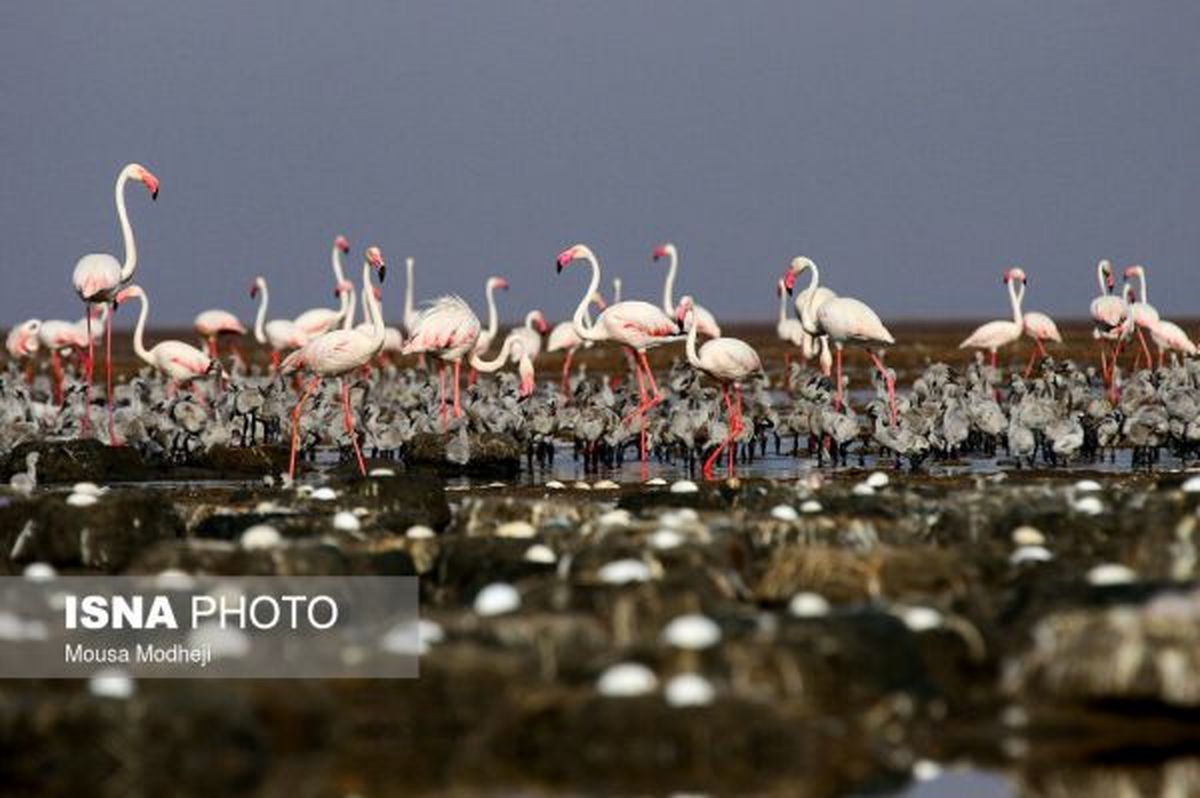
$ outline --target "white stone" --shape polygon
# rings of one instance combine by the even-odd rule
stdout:
[[[195,580],[189,573],[177,568],[168,568],[158,573],[155,578],[155,586],[160,589],[181,591],[190,590],[195,586]]]
[[[685,540],[684,536],[675,530],[666,528],[662,529],[658,529],[649,536],[649,542],[652,547],[659,550],[667,550],[675,548],[683,544]]]
[[[1098,497],[1089,495],[1079,498],[1073,503],[1072,507],[1076,512],[1087,515],[1097,515],[1104,512],[1104,504]]]
[[[73,493],[89,495],[98,497],[104,494],[108,490],[100,487],[95,483],[88,481],[75,483],[72,488]]]
[[[275,527],[264,524],[258,524],[250,527],[243,532],[240,538],[240,545],[246,549],[265,549],[279,546],[283,541],[282,535]]]
[[[632,515],[628,510],[620,509],[616,509],[601,514],[596,520],[599,525],[610,527],[626,527],[631,525],[633,521]]]
[[[572,487],[579,490],[585,490],[590,491],[592,488],[590,484],[586,482],[582,481],[576,481]]]
[[[699,488],[697,484],[690,480],[679,480],[671,484],[669,491],[674,494],[690,494],[698,492]]]
[[[869,475],[865,481],[865,484],[877,490],[887,486],[890,481],[889,475],[881,471],[875,471]]]
[[[644,561],[628,558],[612,561],[599,568],[598,576],[601,581],[608,584],[621,585],[632,583],[649,581],[652,577],[651,569]]]
[[[408,528],[405,533],[406,538],[414,540],[421,539],[430,539],[436,536],[434,530],[427,526],[423,525],[415,525]]]
[[[1044,546],[1046,539],[1042,532],[1034,527],[1027,525],[1022,525],[1013,530],[1011,537],[1012,542],[1018,546]]]
[[[771,509],[770,514],[773,519],[781,521],[789,522],[798,520],[800,516],[796,509],[789,505],[782,504],[776,506]]]
[[[1100,483],[1094,480],[1088,479],[1078,480],[1074,485],[1074,489],[1079,492],[1094,492],[1101,491],[1102,487]]]
[[[943,772],[943,768],[937,763],[931,760],[925,759],[920,759],[912,764],[912,773],[915,780],[922,782],[931,781],[941,776]]]
[[[339,531],[346,532],[358,532],[361,528],[361,523],[358,516],[354,512],[342,510],[334,514],[332,521],[334,528]]]
[[[659,477],[655,477],[645,481],[644,485],[652,487],[659,487],[664,486],[668,484],[664,478]]]
[[[596,689],[602,695],[609,697],[636,697],[653,693],[658,688],[658,679],[654,672],[641,663],[627,662],[613,665],[603,672],[597,682]]]
[[[322,487],[313,490],[310,496],[311,499],[319,501],[332,501],[337,499],[338,495],[331,487]]]
[[[789,603],[788,609],[790,614],[795,617],[808,618],[823,617],[829,614],[831,606],[827,599],[819,594],[811,592],[801,592],[794,595]]]
[[[526,561],[547,564],[552,564],[557,561],[557,557],[553,550],[544,544],[539,543],[529,547],[525,552],[523,557]]]
[[[915,606],[906,608],[901,613],[900,618],[910,630],[916,632],[923,632],[941,627],[945,623],[941,612],[936,609],[928,607]]]
[[[567,486],[563,482],[556,480],[552,480],[545,483],[545,488],[553,490],[564,490]]]
[[[368,473],[368,477],[392,477],[396,475],[396,473],[393,469],[385,467],[377,467],[371,469]]]
[[[715,689],[709,680],[696,673],[684,673],[672,677],[664,687],[665,698],[668,704],[675,707],[705,706],[711,704],[715,697]]]
[[[803,502],[800,506],[800,510],[802,513],[809,514],[817,513],[821,512],[823,508],[820,502],[814,499],[810,499]]]
[[[1128,584],[1137,581],[1137,573],[1132,569],[1122,564],[1116,563],[1106,563],[1095,566],[1089,570],[1086,577],[1089,584],[1097,586],[1106,586]]]
[[[598,490],[616,490],[620,488],[619,484],[611,480],[604,479],[596,482],[593,485],[593,489]]]
[[[521,605],[521,596],[515,587],[507,583],[493,583],[484,587],[477,595],[474,602],[474,610],[479,616],[489,617],[516,611]]]
[[[875,488],[865,482],[859,482],[852,489],[852,494],[856,496],[871,496],[875,494]]]
[[[1181,489],[1186,493],[1196,493],[1200,492],[1200,474],[1189,478],[1182,484]]]
[[[699,515],[693,508],[681,508],[674,510],[669,510],[662,513],[659,517],[659,523],[665,527],[670,527],[674,528],[690,526],[696,524],[699,520]]]
[[[28,581],[41,582],[52,580],[56,577],[57,573],[53,566],[45,562],[34,562],[27,565],[23,571],[23,575]]]
[[[515,520],[500,524],[496,529],[495,533],[497,537],[519,539],[526,539],[534,537],[537,531],[536,527],[530,522],[523,520]]]
[[[689,614],[676,617],[669,622],[662,632],[663,642],[674,647],[689,650],[702,650],[718,644],[721,639],[721,630],[715,621],[701,614]]]
[[[66,502],[69,506],[78,507],[87,507],[95,504],[99,501],[95,495],[83,493],[73,493],[68,496]]]
[[[106,669],[98,672],[89,679],[88,684],[89,692],[94,696],[104,698],[123,700],[131,698],[136,693],[136,684],[130,676],[122,671],[114,669]]]
[[[1023,545],[1014,550],[1010,556],[1010,563],[1015,564],[1020,564],[1030,562],[1047,562],[1053,560],[1054,556],[1046,547],[1038,545]]]

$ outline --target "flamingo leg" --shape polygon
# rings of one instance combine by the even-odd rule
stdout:
[[[216,359],[219,355],[217,348],[216,340],[215,336],[206,337],[206,347],[208,356],[212,359]]]
[[[641,414],[648,403],[648,398],[645,390],[645,386],[643,376],[640,367],[637,367],[635,372],[637,379],[639,394],[639,402],[637,407],[623,418],[622,423],[628,423],[633,417]]]
[[[281,358],[278,350],[273,349],[270,356],[270,370],[272,374],[278,373]]]
[[[562,369],[561,392],[564,397],[570,397],[570,374],[571,366],[574,350],[569,348],[566,352]]]
[[[447,424],[447,412],[445,378],[445,365],[444,361],[438,360],[439,386],[439,416],[443,431],[445,431]]]
[[[477,371],[472,365],[468,370],[468,387],[471,387],[475,385],[477,380]]]
[[[706,479],[710,479],[714,478],[713,471],[715,463],[725,449],[728,447],[731,437],[728,431],[727,435],[706,460],[702,468],[702,472]],[[733,427],[733,411],[730,399],[727,385],[722,385],[722,393],[727,415],[730,431]]]
[[[1146,368],[1148,369],[1152,367],[1153,361],[1141,327],[1139,326],[1137,330],[1137,334],[1140,345],[1146,361]]]
[[[321,381],[320,376],[314,376],[304,390],[292,413],[291,447],[289,463],[289,479],[294,479],[300,431],[300,420],[303,406],[310,394],[314,391]]]
[[[84,411],[81,424],[81,431],[84,436],[89,436],[91,431],[91,421],[90,416],[93,378],[94,370],[94,342],[91,330],[91,304],[85,304],[85,310],[88,345],[85,367],[86,376],[85,399]]]
[[[349,393],[349,385],[344,377],[340,378],[343,407],[344,423],[346,431],[350,438],[354,450],[361,475],[365,477],[367,472],[366,471],[364,459],[358,443],[354,427],[353,417],[350,406]]]
[[[895,399],[895,390],[894,379],[884,366],[881,360],[877,354],[868,350],[868,354],[873,363],[885,380],[887,390],[891,422],[892,426],[895,426],[897,422],[897,411]]]
[[[106,406],[108,422],[109,440],[111,446],[118,446],[122,443],[116,437],[113,407],[112,364],[111,346],[112,342],[112,318],[114,314],[115,304],[106,317]]]
[[[990,363],[993,370],[998,370],[998,349],[991,349],[991,358]]]
[[[457,418],[462,416],[460,400],[460,381],[461,359],[454,361],[454,416]]]
[[[834,405],[835,411],[841,412],[842,406],[842,347],[838,345],[835,355],[836,370],[835,391],[835,401]]]
[[[1035,347],[1031,352],[1029,360],[1023,374],[1024,378],[1028,380],[1031,375],[1038,355],[1038,351]]]
[[[1102,371],[1102,379],[1106,387],[1110,384],[1110,376],[1108,371],[1107,354],[1106,349],[1103,342],[1097,341],[1097,348],[1099,349]]]
[[[53,395],[55,404],[61,408],[63,404],[63,370],[59,353],[57,349],[52,349],[51,354],[51,367],[53,383]]]

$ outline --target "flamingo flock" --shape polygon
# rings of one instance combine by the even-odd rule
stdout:
[[[723,454],[732,475],[738,443],[755,434],[743,405],[745,387],[770,383],[760,356],[746,340],[725,336],[715,316],[687,294],[675,302],[675,285],[680,276],[679,249],[669,241],[652,249],[652,262],[665,262],[660,303],[622,298],[618,277],[609,302],[603,297],[601,260],[582,242],[563,249],[554,260],[558,273],[581,261],[590,272],[572,316],[551,328],[541,309],[528,310],[522,323],[501,336],[497,293],[510,287],[507,278],[495,274],[485,281],[486,327],[464,297],[446,294],[417,306],[414,287],[415,260],[406,258],[402,327],[388,327],[383,315],[385,262],[378,246],[365,248],[359,285],[346,278],[344,260],[352,250],[345,236],[335,235],[329,251],[333,304],[318,304],[294,316],[272,317],[267,277],[255,276],[249,294],[258,303],[250,330],[231,310],[212,308],[198,314],[193,323],[200,345],[174,340],[145,343],[150,301],[145,285],[135,283],[139,253],[126,204],[128,183],[139,182],[156,200],[160,181],[148,168],[132,162],[117,173],[114,196],[125,259],[106,254],[87,254],[76,264],[72,283],[86,310],[78,321],[28,319],[10,328],[6,350],[32,390],[42,352],[48,354],[52,403],[60,413],[82,383],[82,409],[72,410],[81,436],[91,435],[95,344],[104,337],[107,440],[112,445],[123,444],[115,426],[111,320],[117,307],[135,299],[141,304],[132,338],[134,354],[164,382],[168,401],[189,401],[203,409],[229,389],[244,406],[248,399],[237,380],[254,368],[238,345],[249,330],[270,358],[268,377],[296,392],[290,415],[290,477],[295,475],[307,402],[318,401],[325,380],[336,378],[344,435],[360,473],[367,473],[358,419],[379,417],[370,407],[355,409],[351,391],[361,384],[364,401],[386,367],[395,371],[398,357],[416,356],[416,371],[423,372],[428,358],[437,364],[437,409],[428,408],[439,430],[448,433],[465,423],[461,368],[466,363],[470,396],[483,395],[475,377],[513,369],[515,401],[530,401],[537,395],[536,364],[544,352],[562,352],[563,367],[553,395],[562,409],[596,395],[582,377],[572,377],[577,352],[603,343],[620,348],[628,361],[631,402],[610,424],[614,434],[627,430],[644,467],[655,447],[663,405],[679,401],[674,380],[665,391],[646,354],[654,348],[677,347],[679,361],[720,387],[716,410],[706,416],[715,423],[723,408],[722,434],[702,436],[709,448],[701,470],[710,478]],[[776,334],[784,344],[784,390],[798,402],[813,394],[811,384],[793,378],[815,362],[814,378],[828,387],[829,407],[819,412],[822,447],[834,448],[855,427],[842,365],[846,345],[866,353],[883,416],[876,419],[876,438],[900,445],[905,430],[894,372],[883,359],[896,340],[870,305],[823,285],[821,269],[811,258],[797,255],[774,283],[777,300]],[[1146,268],[1134,264],[1123,271],[1124,285],[1117,290],[1117,269],[1102,259],[1094,271],[1100,294],[1090,304],[1101,386],[1110,407],[1119,405],[1128,376],[1119,365],[1123,348],[1135,349],[1131,374],[1161,370],[1199,352],[1182,327],[1163,318],[1148,301]],[[1023,308],[1030,278],[1014,266],[1001,274],[1011,316],[981,325],[959,345],[988,355],[986,379],[995,401],[1001,398],[1000,352],[1027,338],[1032,346],[1021,378],[1034,380],[1040,364],[1054,364],[1047,346],[1062,343],[1062,335],[1050,316]],[[799,291],[796,282],[807,273],[808,283]],[[82,373],[69,382],[68,366]],[[602,390],[621,389],[616,378]],[[231,366],[221,362],[223,343]],[[183,388],[191,399],[176,399]]]

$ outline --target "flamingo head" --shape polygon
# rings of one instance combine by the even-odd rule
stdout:
[[[597,306],[602,311],[606,309],[607,305],[602,295],[598,292],[593,292],[590,298],[591,303]]]
[[[158,178],[142,165],[138,164],[133,164],[131,168],[131,176],[143,183],[151,195],[152,200],[156,200],[158,195],[160,184]]]
[[[379,278],[382,283],[385,280],[386,272],[386,266],[384,262],[381,250],[376,246],[372,246],[366,249],[365,256],[366,262],[379,273]]]
[[[251,284],[249,290],[249,294],[252,299],[256,298],[260,291],[264,289],[265,285],[265,280],[261,276],[256,278]]]
[[[1125,279],[1140,278],[1144,276],[1144,268],[1140,265],[1132,265],[1125,269],[1124,275]]]
[[[1126,303],[1132,304],[1136,302],[1136,292],[1132,284],[1126,283],[1123,292]]]
[[[655,248],[652,252],[652,259],[656,262],[663,258],[671,257],[675,252],[675,248],[673,244],[668,242]]]
[[[349,253],[350,249],[350,246],[347,239],[343,235],[339,235],[335,238],[334,247],[344,253]]]
[[[347,280],[342,280],[336,286],[334,292],[335,297],[341,296],[342,294],[347,293],[353,289],[353,284]]]
[[[1005,272],[1002,281],[1006,284],[1012,281],[1018,281],[1022,284],[1026,284],[1028,282],[1025,274],[1021,268],[1014,267]]]
[[[488,279],[488,286],[494,289],[509,290],[509,283],[504,277],[494,276]]]
[[[1098,270],[1102,276],[1107,289],[1112,290],[1115,286],[1115,280],[1114,271],[1111,262],[1106,259],[1102,259],[1098,265]]]
[[[685,295],[680,301],[676,309],[676,321],[681,325],[685,324],[687,318],[692,311],[694,304],[693,298],[689,295]]]
[[[796,256],[791,262],[787,271],[784,276],[784,284],[786,289],[790,294],[794,292],[794,288],[797,277],[806,270],[815,268],[814,262],[810,259],[804,256]]]
[[[561,273],[570,263],[577,259],[585,258],[591,254],[589,249],[585,246],[581,244],[577,244],[563,250],[556,258],[557,271]]]
[[[545,335],[549,330],[549,326],[544,317],[543,313],[539,310],[533,310],[530,315],[531,319],[539,333]]]
[[[125,288],[119,292],[114,299],[114,305],[119,306],[131,298],[143,296],[143,291],[138,285],[132,285]]]

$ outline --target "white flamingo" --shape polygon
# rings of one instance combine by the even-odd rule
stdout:
[[[1111,386],[1112,370],[1115,365],[1117,352],[1126,320],[1128,308],[1124,298],[1113,294],[1115,278],[1111,262],[1104,258],[1097,263],[1097,277],[1100,293],[1090,304],[1090,314],[1094,322],[1093,335],[1101,354],[1102,376],[1106,384]],[[1104,341],[1114,342],[1114,351],[1110,364]]]
[[[1153,341],[1158,351],[1158,369],[1163,368],[1164,356],[1167,352],[1177,352],[1182,355],[1189,356],[1194,356],[1198,354],[1197,346],[1189,338],[1184,330],[1172,322],[1160,319],[1148,326]]]
[[[819,301],[819,271],[814,261],[801,256],[794,259],[784,279],[789,290],[793,290],[796,277],[805,270],[810,271],[809,296],[802,310],[800,317],[805,330],[810,335],[827,337],[835,349],[836,378],[835,409],[840,411],[842,404],[842,353],[846,342],[862,346],[885,381],[892,425],[897,421],[895,398],[894,376],[883,366],[881,355],[885,348],[894,343],[894,339],[873,310],[863,302],[854,298],[835,296]]]
[[[62,356],[74,353],[82,353],[87,351],[89,338],[88,321],[97,315],[104,316],[109,312],[110,306],[89,305],[87,310],[89,317],[75,322],[60,320],[48,320],[42,322],[37,334],[39,343],[50,352],[54,397],[55,403],[61,407],[64,401]]]
[[[495,297],[496,289],[508,291],[509,285],[505,278],[497,276],[490,276],[485,282],[485,294],[488,317],[487,327],[482,330],[477,340],[473,353],[482,356],[487,352],[499,331],[499,317]],[[472,364],[469,371],[468,384],[474,384],[476,370]]]
[[[1144,334],[1160,319],[1158,311],[1148,301],[1146,272],[1143,266],[1136,265],[1126,268],[1124,275],[1127,283],[1134,279],[1138,279],[1138,288],[1134,301],[1129,303],[1124,336],[1125,339],[1135,334],[1142,350],[1135,359],[1134,370],[1138,368],[1141,358],[1144,354],[1147,369],[1152,368],[1153,362]]]
[[[776,331],[779,339],[792,346],[800,348],[802,359],[806,362],[814,357],[818,357],[822,373],[826,376],[830,376],[833,359],[829,348],[822,337],[808,335],[799,319],[789,317],[787,312],[788,296],[784,279],[778,279],[777,284],[777,295],[779,299],[778,317]],[[790,367],[791,351],[785,347],[784,362],[784,380],[786,384]],[[822,287],[818,290],[825,292],[824,299],[835,294]],[[807,296],[807,291],[801,291],[801,296]]]
[[[592,274],[590,283],[583,295],[573,317],[573,325],[576,333],[582,340],[608,341],[625,346],[637,353],[640,363],[635,360],[640,399],[638,408],[628,417],[639,416],[641,429],[640,451],[643,464],[647,464],[645,414],[663,400],[647,360],[646,351],[656,346],[681,340],[677,323],[657,306],[643,301],[624,301],[611,303],[589,327],[586,322],[587,312],[593,295],[597,292],[601,279],[600,265],[594,253],[584,244],[576,244],[562,251],[555,260],[559,273],[576,259],[588,261]],[[652,396],[648,395],[643,377],[649,381]]]
[[[163,341],[148,350],[144,343],[144,332],[149,310],[148,296],[139,285],[130,285],[119,292],[116,299],[117,305],[126,302],[133,298],[141,299],[141,306],[137,323],[133,335],[133,348],[138,357],[168,379],[168,396],[174,396],[178,385],[189,384],[197,378],[208,373],[215,368],[219,368],[219,364],[200,349],[184,342],[176,340]]]
[[[679,306],[682,324],[687,331],[686,354],[689,365],[720,382],[728,421],[728,435],[716,448],[702,466],[705,477],[712,478],[714,465],[724,449],[728,451],[728,473],[733,476],[735,458],[734,441],[745,428],[742,417],[742,383],[754,375],[762,373],[762,364],[758,354],[749,344],[737,338],[719,337],[708,340],[697,350],[698,325],[691,296],[683,296]],[[729,394],[732,386],[735,398]]]
[[[281,373],[286,374],[303,369],[314,375],[304,389],[293,411],[289,475],[294,478],[301,412],[308,396],[320,385],[323,379],[337,376],[339,380],[345,430],[352,443],[360,473],[366,475],[365,463],[357,440],[349,397],[349,383],[345,380],[346,375],[370,363],[383,347],[385,334],[382,312],[371,283],[371,270],[378,270],[381,283],[387,274],[381,251],[376,246],[366,249],[362,271],[362,295],[367,298],[368,320],[371,326],[369,332],[358,328],[336,329],[314,338],[286,358],[281,367]]]
[[[256,315],[254,332],[257,343],[270,347],[271,368],[272,374],[278,370],[283,352],[303,347],[310,338],[289,319],[277,319],[266,322],[266,318],[269,302],[269,291],[266,279],[261,275],[256,277],[250,288],[250,298],[261,297]]]
[[[84,255],[76,264],[73,274],[73,285],[80,298],[87,304],[112,304],[121,286],[132,280],[137,264],[137,250],[133,232],[126,209],[124,191],[126,183],[131,179],[141,182],[151,194],[152,200],[157,198],[160,184],[158,179],[142,165],[133,162],[125,166],[118,175],[114,190],[117,213],[122,232],[126,259],[120,264],[112,254],[96,253]],[[111,348],[112,314],[105,317],[106,403],[110,443],[117,444],[112,406],[112,369]],[[88,330],[89,341],[86,368],[86,386],[85,409],[81,431],[86,435],[90,430],[90,413],[92,380],[94,369],[94,339]]]
[[[979,327],[959,345],[959,349],[978,349],[990,352],[990,362],[992,369],[998,369],[998,350],[1019,340],[1024,332],[1023,317],[1021,306],[1021,295],[1018,291],[1018,283],[1023,284],[1025,280],[1024,272],[1018,268],[1011,268],[1004,273],[1002,280],[1007,287],[1013,316],[1012,320],[998,320],[989,322]]]
[[[1028,380],[1039,356],[1043,358],[1049,357],[1043,342],[1048,341],[1056,343],[1062,343],[1062,336],[1055,323],[1048,315],[1035,311],[1022,311],[1022,325],[1024,334],[1032,339],[1035,345],[1024,373],[1024,377]],[[1026,277],[1021,284],[1018,304],[1022,305],[1028,281]]]
[[[460,387],[460,372],[463,358],[474,352],[475,345],[482,329],[479,319],[464,300],[457,296],[444,296],[435,300],[416,316],[410,335],[403,348],[403,354],[431,354],[439,359],[439,416],[445,428],[447,421],[447,409],[445,379],[445,363],[452,363],[454,371],[453,402],[453,415],[461,418]]]
[[[335,238],[331,251],[331,266],[335,279],[335,294],[344,297],[337,310],[321,306],[306,310],[294,319],[294,324],[309,337],[317,336],[334,329],[339,326],[353,305],[346,302],[341,289],[346,280],[342,263],[342,255],[349,252],[349,244],[344,236],[339,235]]]
[[[32,386],[33,380],[33,359],[40,347],[39,334],[42,322],[37,319],[29,319],[11,328],[5,340],[6,349],[11,358],[19,363],[26,363],[26,382]]]
[[[198,335],[204,340],[207,352],[211,358],[215,359],[219,357],[219,338],[223,335],[233,338],[244,335],[247,330],[241,321],[231,312],[220,309],[209,309],[197,314],[194,320],[194,328]],[[236,343],[230,342],[230,349],[236,360],[240,362],[244,361]]]
[[[561,384],[561,392],[564,397],[570,397],[570,376],[572,360],[576,351],[581,347],[587,348],[592,346],[593,342],[585,341],[575,333],[573,321],[568,320],[558,323],[551,329],[547,342],[547,352],[564,351]],[[602,297],[598,293],[592,296],[592,301],[601,311],[606,305]],[[590,327],[592,322],[589,316],[585,314],[585,325]]]
[[[662,297],[662,309],[670,316],[678,316],[682,307],[674,305],[673,296],[673,290],[678,268],[678,254],[676,246],[672,243],[668,242],[655,248],[652,253],[652,261],[657,262],[661,259],[666,258],[668,262],[668,268],[664,281]],[[693,304],[693,312],[699,334],[714,338],[721,337],[721,328],[712,313],[698,304]]]

